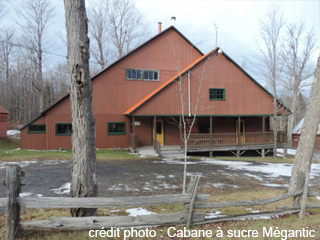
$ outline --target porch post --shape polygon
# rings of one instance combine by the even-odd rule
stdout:
[[[179,116],[179,126],[180,140],[180,148],[182,149],[183,148],[182,139],[182,118],[183,117]]]
[[[154,116],[153,123],[153,141],[154,139],[153,143],[154,145],[156,138],[156,123],[157,119],[156,121],[156,116]]]
[[[238,145],[241,145],[241,135],[240,137],[241,131],[241,118],[242,117],[238,116]]]
[[[262,119],[262,127],[263,139],[263,143],[265,143],[266,142],[265,137],[265,118],[267,117],[263,116]]]
[[[132,120],[132,128],[133,142],[133,147],[132,145],[133,149],[134,153],[136,149],[136,145],[135,132],[135,118],[133,115]]]
[[[211,115],[210,118],[210,146],[213,147],[213,120]]]

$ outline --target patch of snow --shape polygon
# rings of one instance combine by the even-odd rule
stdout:
[[[292,164],[282,163],[260,163],[258,164],[253,162],[235,161],[226,161],[204,158],[200,159],[202,160],[203,164],[207,164],[220,165],[227,167],[232,170],[239,170],[258,173],[266,175],[266,177],[271,177],[277,179],[282,176],[286,177],[290,177],[291,176]],[[311,175],[310,173],[311,178],[314,178],[315,176],[319,176],[320,170],[320,164],[317,164],[313,163],[311,167]]]
[[[290,155],[294,155],[295,157],[297,150],[295,149],[287,149],[287,154]],[[282,157],[284,150],[283,148],[278,148],[277,151],[277,153],[281,153],[278,155],[281,155]]]
[[[129,216],[133,216],[134,217],[142,215],[146,215],[157,214],[151,211],[146,210],[148,209],[140,208],[130,208],[132,209],[127,209],[125,210],[128,214],[129,212]]]
[[[156,178],[159,179],[164,179],[166,177],[162,175],[157,175]]]
[[[16,151],[19,151],[21,149],[19,148],[16,149],[5,151],[6,154],[10,154]]]
[[[198,176],[203,177],[203,174],[199,172],[193,172],[195,173],[191,172],[187,172],[187,174],[185,175],[190,176]]]
[[[252,210],[251,213],[260,213],[260,210]]]
[[[176,176],[174,175],[169,175],[170,178],[174,178]]]
[[[6,168],[7,166],[12,165],[16,165],[14,164],[20,165],[21,168],[25,167],[31,164],[37,163],[39,161],[21,161],[19,162],[1,162],[0,165],[0,169]]]
[[[158,163],[162,163],[164,162],[168,164],[179,164],[183,165],[184,163],[184,161],[183,160],[179,160],[171,158],[163,158],[163,161],[158,161]],[[199,161],[187,161],[186,165],[187,164],[188,165],[201,164],[201,162]]]
[[[140,157],[157,157],[160,155],[157,153],[156,152],[152,146],[143,146],[145,147],[140,147],[135,150],[140,154]]]
[[[222,215],[220,211],[214,211],[216,212],[211,212],[207,214],[206,213],[205,219],[212,219],[221,217],[225,217],[227,215]]]
[[[250,219],[261,220],[267,220],[272,218],[268,216],[257,216],[255,217],[250,217]]]
[[[114,191],[138,191],[140,190],[130,188],[129,186],[122,183],[118,183],[120,184],[117,184],[107,188],[107,190]]]
[[[317,199],[320,200],[320,196],[317,196]]]
[[[43,197],[43,194],[37,194],[34,196],[39,197]]]
[[[8,130],[7,132],[7,136],[15,136],[19,134],[20,134],[20,130]]]
[[[57,195],[68,194],[70,193],[71,183],[69,182],[64,184],[59,188],[56,189],[52,189],[50,190],[55,192],[53,193],[59,194]]]
[[[30,192],[23,192],[19,194],[19,197],[27,197],[32,195],[32,193]]]
[[[263,183],[264,186],[273,187],[288,187],[288,184],[283,184],[269,183]]]

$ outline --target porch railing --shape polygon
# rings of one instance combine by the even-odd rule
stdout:
[[[208,147],[227,146],[250,145],[255,145],[272,144],[274,143],[273,132],[249,132],[245,133],[216,133],[211,135],[209,134],[191,134],[190,138],[188,142],[188,147],[191,148]],[[278,143],[286,143],[286,136],[285,132],[278,132]]]

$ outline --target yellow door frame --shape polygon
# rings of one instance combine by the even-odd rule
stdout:
[[[240,120],[241,127],[240,131],[242,128],[242,132],[239,131],[238,126],[238,118],[236,121],[236,136],[237,134],[236,142],[238,145],[238,134],[242,134],[240,136],[241,143],[245,143],[245,135],[246,131],[245,126],[245,120],[243,119]]]
[[[164,123],[163,119],[159,119],[159,121],[157,118],[156,122],[156,126],[153,126],[153,137],[154,137],[156,133],[156,140],[162,145],[164,145]],[[161,126],[160,133],[157,132],[157,129],[158,131],[157,127],[158,123],[160,123],[160,128]]]

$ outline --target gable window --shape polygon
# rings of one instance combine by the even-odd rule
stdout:
[[[128,69],[130,68],[126,69],[126,79],[129,80],[137,80],[154,81],[158,81],[159,79],[159,71],[157,70],[152,70],[134,69]]]
[[[126,133],[126,126],[125,122],[108,122],[108,135],[125,135]]]
[[[33,125],[29,125],[28,128],[28,133],[46,133],[46,125],[44,124],[31,124]]]
[[[72,135],[72,124],[70,123],[56,123],[56,136],[68,136]]]
[[[209,100],[225,100],[225,89],[211,88],[209,90]]]

